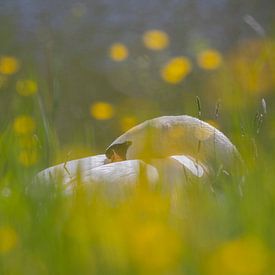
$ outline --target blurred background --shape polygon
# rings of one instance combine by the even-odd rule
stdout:
[[[0,244],[0,275],[67,274],[115,274],[274,275],[275,251],[275,189],[274,185],[275,123],[275,0],[172,0],[168,1],[122,0],[85,0],[81,1],[63,0],[0,0]],[[119,135],[140,122],[157,116],[186,114],[201,118],[223,131],[239,149],[244,160],[246,172],[244,177],[239,177],[223,182],[218,175],[207,185],[199,181],[176,188],[171,182],[171,192],[163,192],[161,181],[153,191],[141,181],[129,196],[113,198],[107,196],[99,189],[89,195],[78,184],[71,196],[64,196],[64,186],[60,181],[53,184],[35,184],[34,177],[39,170],[60,162],[104,152],[106,147]]]
[[[74,1],[10,0],[0,2],[0,129],[4,129],[10,121],[22,116],[30,118],[39,116],[41,120],[32,122],[36,125],[41,123],[48,132],[45,141],[54,139],[60,155],[48,153],[48,162],[57,162],[63,160],[69,151],[71,158],[103,152],[107,145],[121,133],[140,122],[156,116],[185,114],[199,116],[198,103],[201,107],[201,119],[209,121],[224,131],[235,141],[244,133],[253,130],[255,117],[261,106],[263,97],[271,114],[275,84],[275,44],[274,39],[275,15],[274,2],[269,0],[257,1],[217,0],[177,1],[135,1],[113,0]]]

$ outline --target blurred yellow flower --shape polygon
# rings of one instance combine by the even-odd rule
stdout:
[[[233,76],[234,83],[239,83],[243,91],[252,94],[263,94],[269,91],[275,87],[275,67],[274,63],[275,55],[275,41],[265,39],[267,40],[254,40],[246,41],[240,44],[238,48],[229,56],[228,63],[231,70],[230,74]]]
[[[210,269],[211,267],[211,274],[238,275],[258,275],[265,274],[265,270],[267,266],[268,262],[268,253],[266,248],[260,240],[254,237],[247,237],[245,238],[239,239],[227,242],[219,248],[217,252],[211,260]]]
[[[15,230],[9,226],[2,226],[4,227],[0,227],[0,254],[5,254],[9,252],[15,248],[18,242],[18,236]]]
[[[38,154],[36,150],[23,150],[19,153],[18,157],[18,161],[24,166],[28,167],[33,165],[37,163],[38,159]]]
[[[128,49],[124,44],[120,43],[116,43],[112,45],[111,46],[109,49],[109,57],[113,60],[119,62],[124,60],[128,57],[129,53],[128,54]]]
[[[134,116],[127,116],[123,117],[120,121],[121,130],[124,132],[128,130],[136,125],[137,125],[137,118]]]
[[[168,34],[163,31],[159,30],[148,30],[150,31],[146,31],[143,35],[143,42],[146,48],[153,50],[161,50],[165,48],[169,45],[169,38]]]
[[[106,102],[97,102],[93,104],[92,104],[90,108],[90,112],[91,116],[98,120],[106,120],[111,119],[114,115],[114,109],[112,105]]]
[[[1,57],[0,58],[0,73],[7,75],[11,75],[15,73],[19,70],[20,65],[18,60],[14,57],[10,56],[3,56]]]
[[[192,68],[192,65],[188,58],[183,56],[181,57],[176,57],[171,59],[161,70],[161,75],[163,79],[167,82],[172,84],[176,84],[182,81],[190,72]]]
[[[26,115],[22,115],[17,117],[16,117],[13,123],[13,128],[15,132],[15,133],[24,135],[25,134],[29,134],[33,133],[36,127],[36,124],[34,120],[31,116]]]
[[[158,222],[143,224],[137,224],[135,229],[133,227],[133,234],[131,244],[133,245],[132,250],[133,256],[135,260],[142,270],[147,271],[155,271],[172,270],[178,262],[182,247],[181,239],[179,238],[178,234],[171,229],[166,224]]]
[[[36,93],[38,89],[37,83],[35,81],[28,79],[24,80],[18,80],[16,84],[16,90],[19,95],[24,96],[28,96],[32,95]]]
[[[218,68],[222,63],[222,56],[217,50],[213,49],[207,49],[209,50],[205,50],[198,54],[197,59],[198,64],[202,69],[209,70],[213,70]]]

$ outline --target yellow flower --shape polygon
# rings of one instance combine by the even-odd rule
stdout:
[[[125,60],[128,56],[129,55],[127,47],[124,44],[120,43],[116,43],[112,45],[111,46],[109,50],[109,57],[113,60],[119,62]]]
[[[11,75],[15,73],[19,70],[19,65],[20,67],[19,61],[15,58],[11,56],[4,56],[0,57],[0,73],[8,75]]]
[[[176,84],[182,81],[190,72],[192,68],[192,67],[191,63],[187,57],[176,57],[171,59],[161,70],[161,75],[163,79],[167,82],[172,84]]]
[[[97,102],[93,104],[92,104],[90,108],[90,112],[91,116],[98,120],[106,120],[111,119],[114,115],[114,109],[112,105],[106,102]]]
[[[202,69],[209,70],[213,70],[217,68],[221,65],[222,61],[222,56],[217,50],[211,49],[210,49],[202,51],[197,57],[197,60],[198,64]]]
[[[245,238],[230,241],[221,246],[211,260],[210,265],[211,270],[211,274],[238,275],[258,275],[265,274],[265,270],[267,266],[268,259],[268,255],[267,250],[263,244],[259,239],[250,236]]]
[[[241,90],[247,93],[252,95],[259,94],[264,94],[273,90],[275,86],[275,67],[274,63],[275,55],[275,41],[266,39],[264,40],[249,40],[242,43],[239,46],[229,57],[228,64],[231,69],[230,75],[232,75],[234,82],[240,85]]]
[[[34,132],[36,125],[36,124],[33,118],[29,116],[25,115],[21,115],[21,116],[16,117],[13,123],[13,128],[15,132],[15,133],[24,135],[25,134],[30,134]]]
[[[38,89],[37,83],[36,82],[32,80],[27,79],[25,80],[18,80],[16,84],[16,89],[18,94],[22,96],[28,96],[32,95],[36,93]]]
[[[178,262],[181,248],[181,241],[178,235],[171,229],[167,227],[167,225],[161,223],[157,223],[153,223],[143,224],[134,225],[137,227],[132,231],[133,236],[131,241],[132,249],[131,249],[134,259],[140,267],[142,269],[145,271],[155,271],[172,270]]]
[[[37,163],[38,159],[38,155],[36,150],[23,150],[19,153],[18,160],[23,166],[29,167]]]
[[[169,45],[169,36],[164,31],[158,30],[148,30],[150,31],[146,31],[143,35],[143,42],[146,48],[153,50],[161,50],[165,48]]]
[[[137,118],[133,116],[126,116],[124,117],[120,120],[121,131],[122,130],[124,132],[128,130],[137,124]]]
[[[18,238],[17,234],[15,230],[9,226],[2,226],[4,227],[0,227],[0,254],[5,254],[9,252],[14,249],[18,242]]]

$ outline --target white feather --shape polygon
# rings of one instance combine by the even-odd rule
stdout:
[[[226,169],[230,170],[233,164],[236,164],[240,157],[236,148],[226,136],[220,131],[211,125],[196,118],[185,115],[179,116],[165,116],[146,121],[129,130],[116,139],[107,149],[107,150],[115,144],[123,143],[130,140],[133,144],[127,149],[126,159],[141,159],[146,160],[154,158],[161,158],[169,157],[173,155],[178,155],[189,156],[194,159],[201,161],[209,165],[213,163],[221,165]]]

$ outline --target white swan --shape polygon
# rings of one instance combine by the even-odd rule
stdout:
[[[75,187],[80,184],[87,187],[90,185],[96,185],[100,184],[114,192],[116,188],[121,188],[126,185],[134,185],[144,178],[153,186],[160,180],[167,185],[171,185],[173,183],[183,183],[193,178],[205,178],[205,168],[191,159],[180,156],[173,156],[169,158],[161,159],[152,159],[150,165],[141,160],[128,160],[109,163],[105,155],[102,154],[81,159],[73,160],[50,167],[38,173],[36,177],[36,182],[61,182],[65,187],[65,192],[68,194],[72,193]],[[141,170],[143,174],[141,177]]]
[[[70,192],[75,184],[78,180],[87,186],[91,183],[101,184],[111,189],[126,185],[134,185],[139,181],[141,170],[145,171],[145,175],[148,181],[153,184],[160,180],[163,184],[186,183],[190,179],[195,178],[204,181],[215,171],[215,165],[221,166],[231,172],[233,164],[239,159],[239,154],[236,148],[224,134],[212,126],[198,119],[188,116],[165,116],[146,121],[131,129],[116,139],[107,149],[105,154],[74,160],[54,166],[44,170],[38,174],[37,179],[44,181],[51,181],[59,179],[65,184],[66,190]]]
[[[41,182],[44,181],[48,182],[61,181],[66,187],[66,191],[70,192],[79,181],[82,184],[94,183],[95,184],[101,184],[106,183],[110,185],[110,187],[115,184],[134,184],[138,181],[141,169],[143,168],[149,181],[153,183],[158,180],[158,173],[155,167],[147,164],[140,160],[132,160],[120,162],[109,163],[104,154],[73,160],[50,167],[42,171],[37,174],[36,180]]]
[[[226,136],[220,131],[211,125],[196,118],[185,115],[179,116],[165,116],[146,121],[134,127],[116,139],[106,150],[106,156],[112,161],[118,160],[141,159],[147,161],[153,158],[164,158],[176,155],[195,160],[202,163],[210,170],[220,167],[230,172],[235,164],[239,165],[240,160],[240,156],[236,148]]]

